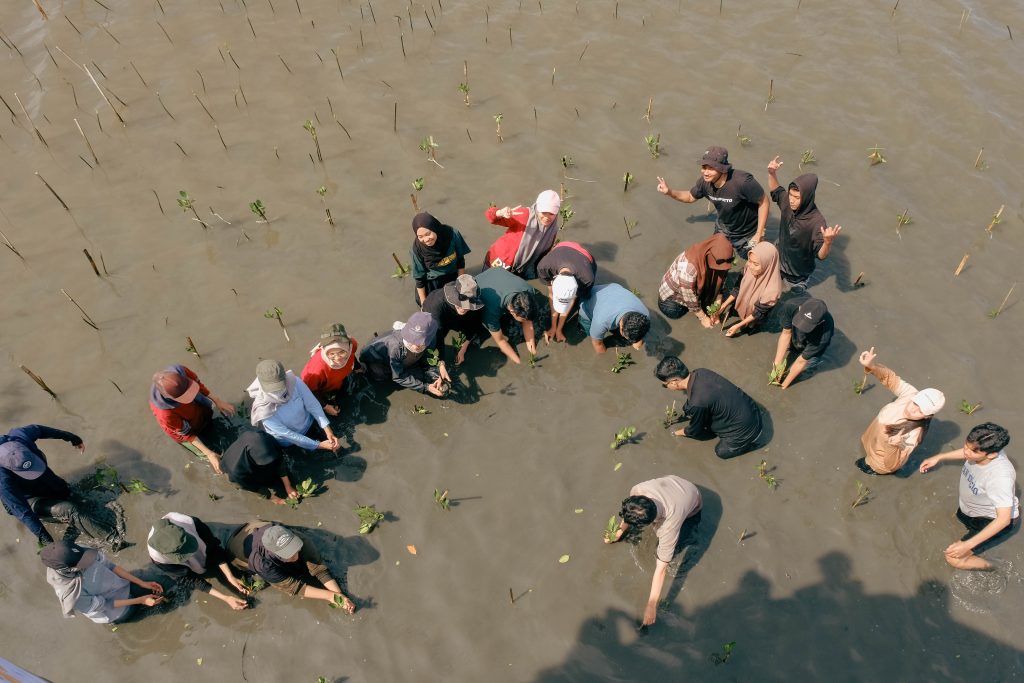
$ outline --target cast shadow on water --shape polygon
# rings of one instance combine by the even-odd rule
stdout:
[[[954,422],[933,418],[924,440],[918,447],[913,450],[908,460],[900,470],[894,473],[894,477],[907,478],[917,473],[920,463],[926,458],[956,447],[960,446],[961,427]]]
[[[659,612],[658,621],[642,639],[636,632],[636,615],[612,608],[583,622],[575,645],[563,663],[540,672],[534,682],[603,680],[608,681],[685,680],[774,681],[932,681],[1005,680],[1024,667],[1024,652],[955,621],[950,615],[950,589],[944,582],[929,580],[922,582],[913,596],[865,591],[862,583],[851,576],[851,560],[845,553],[831,552],[818,559],[822,580],[785,597],[772,597],[772,583],[756,570],[747,571],[732,594],[695,608],[672,606]],[[723,662],[723,644],[736,643]],[[691,602],[700,602],[700,596],[691,596]]]
[[[171,488],[171,474],[170,470],[148,459],[140,452],[116,440],[105,440],[97,448],[87,444],[87,455],[97,457],[99,461],[94,465],[74,470],[65,475],[58,470],[58,474],[70,482],[76,482],[82,491],[96,490],[89,485],[96,475],[97,469],[106,466],[114,468],[121,482],[127,484],[131,481],[137,479],[141,481],[155,493],[166,496],[176,494],[176,490]],[[181,448],[182,458],[193,458],[186,449]],[[119,493],[112,490],[108,489],[112,493]]]

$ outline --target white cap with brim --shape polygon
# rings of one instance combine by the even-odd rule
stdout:
[[[576,280],[573,276],[564,274],[559,274],[552,280],[552,307],[555,312],[563,315],[568,313],[577,294],[578,288],[578,284]]]
[[[939,390],[932,388],[928,388],[918,392],[911,401],[916,404],[926,416],[932,416],[941,410],[945,402],[944,394]]]
[[[34,480],[41,476],[47,469],[45,461],[22,444],[15,441],[8,441],[0,445],[0,466],[27,480]]]

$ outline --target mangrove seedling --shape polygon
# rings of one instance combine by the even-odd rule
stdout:
[[[706,311],[709,316],[712,316],[718,313],[721,309],[721,301],[715,301],[706,307]]]
[[[329,208],[326,204],[325,196],[327,192],[326,186],[321,185],[316,191],[320,197],[327,217],[326,220],[331,226],[335,226],[335,224]]]
[[[459,84],[458,88],[459,92],[463,94],[465,106],[470,107],[470,89],[468,83],[464,82]]]
[[[657,159],[660,155],[660,133],[656,135],[647,135],[643,138],[646,144],[649,152],[654,159]]]
[[[624,216],[623,218],[627,234],[627,238],[631,240],[632,238],[632,230],[637,226],[638,222],[637,220],[627,220]]]
[[[177,202],[184,212],[191,211],[193,214],[193,219],[200,223],[206,230],[209,227],[199,216],[194,206],[194,201],[185,190],[180,190]]]
[[[412,186],[416,192],[422,191],[424,187],[424,177],[417,177],[412,182]]]
[[[243,575],[240,581],[242,585],[248,593],[253,594],[258,592],[266,588],[268,584],[263,578],[257,575]]]
[[[499,113],[493,116],[496,125],[496,135],[499,142],[503,142],[503,139],[501,125],[503,118],[503,114]]]
[[[535,353],[530,352],[527,362],[529,369],[535,369],[537,362],[537,358]]]
[[[612,515],[607,523],[604,535],[606,541],[610,543],[615,542],[617,537],[620,525],[617,516]]]
[[[736,137],[742,146],[746,146],[752,144],[752,138],[748,135],[742,134],[741,130],[741,126],[738,126]]]
[[[344,609],[347,600],[344,595],[339,594],[335,594],[332,599],[332,602],[328,605],[333,609]]]
[[[668,429],[678,420],[679,416],[678,412],[676,410],[676,403],[673,399],[672,405],[666,407],[664,415],[663,424],[664,428]]]
[[[804,166],[813,163],[817,161],[812,149],[809,149],[802,152],[800,157],[799,168],[802,170]]]
[[[307,478],[300,483],[296,489],[299,499],[302,499],[316,496],[320,488],[320,485],[313,482],[312,478]]]
[[[441,168],[445,168],[437,162],[435,150],[439,147],[439,144],[435,142],[432,136],[427,136],[422,139],[419,145],[419,149],[427,155],[428,160],[434,163]]]
[[[905,208],[903,212],[897,215],[898,224],[897,229],[898,234],[900,229],[909,224],[912,223],[912,219],[909,214],[907,209]]]
[[[628,189],[629,185],[633,182],[634,178],[633,174],[628,171],[626,171],[623,177],[623,190],[625,193]]]
[[[468,341],[468,337],[462,331],[458,331],[454,336],[452,341],[456,352]]]
[[[250,203],[249,207],[252,213],[259,217],[262,220],[257,222],[269,223],[269,220],[266,215],[265,210],[266,208],[261,199],[257,198],[255,201]]]
[[[968,415],[971,415],[975,412],[982,406],[981,402],[974,404],[971,403],[965,399],[962,399],[960,405],[960,411]]]
[[[856,481],[857,495],[851,507],[851,508],[855,508],[860,505],[866,503],[870,494],[870,489],[864,485],[861,481]]]
[[[1004,308],[1007,302],[1015,288],[1016,284],[1015,282],[1009,290],[998,308],[993,309],[988,312],[988,317],[993,319],[1000,315]]]
[[[88,488],[97,489],[117,490],[121,487],[121,480],[118,472],[114,467],[107,465],[103,465],[97,469],[88,482]]]
[[[375,505],[359,505],[352,510],[358,515],[360,521],[359,534],[369,534],[384,517],[384,514],[379,512],[375,509]]]
[[[186,336],[187,345],[185,351],[191,353],[198,358],[202,358],[201,357],[191,337],[190,336]]]
[[[392,258],[396,264],[396,268],[392,275],[392,278],[403,278],[407,276],[411,273],[411,264],[402,264],[395,252],[392,252]]]
[[[322,153],[319,145],[316,127],[313,125],[311,120],[306,120],[303,127],[310,134],[315,146],[317,157],[320,162],[323,163]]]
[[[993,213],[992,219],[986,230],[989,234],[990,238],[992,237],[994,228],[997,225],[1001,222],[1001,215],[1005,209],[1005,205],[1002,205],[997,212]]]
[[[785,372],[787,365],[787,360],[784,359],[773,366],[772,370],[768,373],[769,381],[768,385],[781,385],[781,379]]]
[[[412,412],[413,414],[422,415],[428,415],[432,412],[424,406],[416,404],[413,405]]]
[[[868,158],[872,166],[888,162],[883,155],[884,148],[875,146],[871,148],[868,148],[869,154]]]
[[[122,488],[129,493],[150,493],[155,491],[148,486],[142,479],[132,479],[127,485],[123,485]]]
[[[615,364],[610,371],[615,374],[619,374],[622,370],[631,365],[635,364],[629,352],[617,352]]]
[[[758,466],[758,473],[760,478],[773,490],[778,487],[778,483],[776,477],[769,472],[768,467],[768,463],[762,459]]]
[[[862,395],[865,389],[868,377],[868,373],[865,372],[860,380],[855,380],[853,383],[853,390],[856,395]]]
[[[435,503],[444,511],[450,511],[450,504],[449,493],[447,489],[442,492],[435,488],[433,495]]]
[[[975,161],[974,168],[981,171],[986,170],[989,168],[987,163],[981,159],[985,148],[981,148],[977,156]]]
[[[732,654],[736,645],[736,641],[730,641],[730,642],[723,644],[721,653],[712,653],[710,656],[711,661],[717,666],[718,665],[724,664],[728,661]]]
[[[769,104],[773,103],[776,99],[773,92],[774,80],[770,80],[769,92],[765,103],[764,110],[766,113],[768,108]]]
[[[437,367],[440,362],[440,349],[428,349],[427,352],[427,358],[426,360],[427,364],[433,367]]]
[[[571,155],[563,155],[560,160],[563,167],[565,170],[576,165]]]
[[[291,340],[282,318],[283,312],[280,308],[276,307],[268,310],[264,313],[264,317],[268,319],[276,319],[285,337],[286,341],[290,342]]]
[[[575,214],[571,204],[565,203],[559,210],[559,214],[561,221],[561,228],[559,229],[566,227]]]
[[[614,439],[610,446],[610,450],[617,450],[622,445],[630,441],[636,433],[637,429],[633,426],[628,426],[623,428],[615,434]]]

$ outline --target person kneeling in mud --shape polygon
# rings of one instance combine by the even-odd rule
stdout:
[[[929,388],[919,391],[888,368],[875,362],[875,350],[872,346],[869,351],[862,352],[859,359],[866,373],[873,374],[882,384],[896,395],[896,399],[883,407],[861,437],[865,455],[854,463],[866,474],[893,474],[904,466],[915,448],[923,442],[933,417],[945,404],[944,394],[937,389]]]
[[[646,626],[655,623],[657,610],[669,564],[684,548],[692,531],[699,524],[702,498],[696,485],[678,476],[670,475],[636,484],[631,490],[629,497],[623,500],[619,516],[623,519],[613,537],[605,536],[605,543],[619,542],[625,535],[638,533],[648,526],[655,525],[658,544],[656,555],[656,566],[653,576],[650,594],[643,615],[642,624]]]
[[[538,303],[541,294],[522,278],[502,268],[491,268],[476,276],[480,299],[483,305],[482,324],[499,348],[512,363],[521,364],[520,357],[509,336],[517,337],[515,323],[519,324],[529,353],[536,354],[537,325],[542,319],[542,312]]]
[[[359,358],[369,376],[376,381],[392,381],[399,386],[441,398],[449,392],[451,380],[444,361],[437,355],[427,353],[437,333],[437,323],[429,313],[420,311],[412,314],[405,324],[398,323],[391,333],[376,338],[364,348]]]
[[[263,432],[246,431],[224,453],[221,464],[229,480],[243,489],[259,493],[267,491],[271,502],[281,505],[287,503],[286,498],[293,499],[299,496],[292,484],[282,449],[275,438]],[[278,496],[278,485],[283,486],[285,498]]]
[[[832,315],[828,312],[826,304],[819,299],[809,298],[798,306],[794,301],[780,306],[783,328],[778,341],[771,374],[775,378],[771,383],[786,389],[803,373],[807,376],[819,366],[834,334],[835,326]],[[786,373],[786,367],[789,356],[794,351],[799,353]]]
[[[216,436],[215,409],[225,416],[233,416],[236,411],[233,405],[214,396],[192,370],[182,365],[174,365],[154,374],[150,391],[150,408],[160,426],[169,437],[197,456],[206,458],[216,474],[220,474],[220,455],[210,447]]]
[[[224,593],[212,587],[205,577],[216,567],[232,587],[244,596],[250,594],[231,570],[229,564],[231,560],[224,546],[239,526],[215,525],[220,534],[215,534],[208,525],[198,518],[175,512],[167,514],[152,527],[148,535],[147,548],[151,561],[163,573],[187,590],[196,589],[222,601],[235,610],[241,610],[250,606],[246,599]]]
[[[710,433],[721,439],[715,448],[716,455],[723,459],[739,456],[756,448],[763,428],[761,410],[747,394],[723,377],[708,369],[698,368],[690,371],[678,357],[666,356],[659,363],[655,371],[656,376],[667,389],[687,392],[687,400],[683,407],[683,416],[690,421],[687,426],[674,432],[674,436],[683,436],[700,439]]]
[[[344,593],[323,562],[316,548],[293,530],[275,523],[259,520],[246,523],[227,541],[233,567],[251,572],[286,594],[338,604],[337,597],[341,596],[339,607],[351,615],[356,609],[355,603]]]
[[[52,544],[54,540],[42,523],[41,517],[63,522],[97,542],[108,543],[115,552],[127,544],[117,523],[109,524],[81,505],[71,500],[71,491],[68,483],[50,469],[45,455],[35,443],[40,439],[62,439],[84,453],[86,444],[75,434],[43,425],[34,424],[13,429],[5,435],[0,435],[0,500],[7,512],[18,519],[37,538],[40,545]]]
[[[95,623],[121,623],[130,619],[137,606],[152,607],[164,602],[163,587],[159,582],[146,581],[125,570],[110,560],[100,551],[79,546],[67,540],[62,540],[46,547],[40,553],[40,559],[47,568],[46,575],[47,581],[53,588],[61,604],[63,616],[70,619],[76,610]]]
[[[956,568],[967,570],[991,570],[992,564],[976,555],[1009,536],[1019,518],[1019,501],[1015,494],[1015,470],[1003,450],[1011,440],[1006,429],[994,423],[984,423],[974,427],[968,434],[962,448],[925,459],[919,467],[920,472],[926,473],[942,462],[964,460],[959,485],[959,504],[955,515],[968,531],[960,540],[949,545],[944,552],[947,563]]]

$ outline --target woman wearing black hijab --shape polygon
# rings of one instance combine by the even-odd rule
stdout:
[[[277,495],[278,486],[283,485],[286,498],[296,498],[298,494],[292,486],[281,448],[275,438],[261,431],[246,431],[225,451],[221,459],[221,467],[230,481],[247,490],[258,492],[269,490],[270,500],[276,504],[283,504],[287,501]]]
[[[429,293],[453,281],[465,271],[465,255],[471,251],[461,235],[456,229],[442,223],[429,213],[423,212],[416,215],[412,222],[415,238],[410,252],[412,259],[412,273],[415,281],[417,305],[421,305]]]

